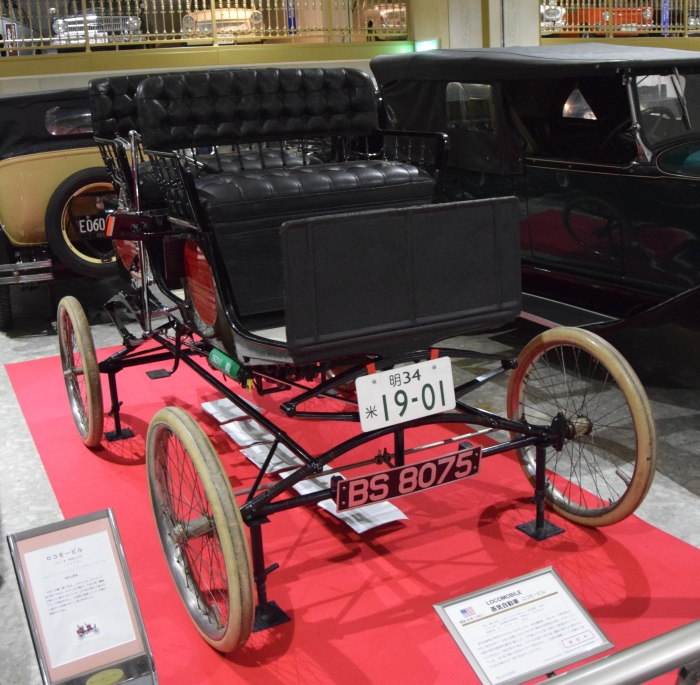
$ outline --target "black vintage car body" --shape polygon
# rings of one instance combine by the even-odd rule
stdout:
[[[371,65],[380,87],[389,125],[398,129],[422,128],[449,133],[451,144],[448,173],[442,190],[445,201],[515,194],[520,200],[523,291],[610,315],[618,320],[606,329],[628,357],[635,355],[620,337],[633,328],[644,331],[643,344],[655,359],[669,358],[669,332],[679,341],[678,329],[699,331],[700,287],[700,56],[686,51],[593,44],[578,45],[436,51],[374,58]]]

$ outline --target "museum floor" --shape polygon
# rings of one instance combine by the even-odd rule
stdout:
[[[14,292],[13,306],[17,322],[10,335],[0,335],[0,531],[2,536],[62,519],[62,515],[4,367],[8,363],[32,360],[57,355],[57,341],[49,323],[50,309],[45,289],[24,293]],[[637,513],[642,519],[694,546],[700,548],[700,442],[700,392],[648,386],[659,434],[658,473],[648,497]],[[40,680],[7,548],[3,541],[0,549],[0,685],[39,685]],[[78,296],[87,308],[97,347],[118,344],[119,339],[112,327],[105,323],[99,308],[114,284],[76,284],[56,288],[57,298],[69,292]],[[526,320],[520,320],[506,331],[496,335],[463,337],[452,341],[450,345],[496,352],[522,347],[537,331],[537,327]],[[505,394],[502,382],[480,390],[481,396],[473,395],[474,404],[495,411],[502,409]],[[479,366],[463,364],[456,373],[466,378],[480,371]]]

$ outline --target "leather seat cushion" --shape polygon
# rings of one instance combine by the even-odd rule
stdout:
[[[236,152],[220,154],[218,162],[214,154],[201,154],[196,157],[197,161],[203,164],[202,173],[208,174],[219,173],[219,163],[224,173],[233,173],[241,171],[241,164],[244,171],[261,171],[264,163],[266,169],[282,167],[282,152],[277,148],[262,149],[262,154],[258,151],[241,151],[240,155]],[[139,164],[140,197],[149,209],[162,208],[166,207],[163,192],[158,185],[152,164],[148,161]],[[284,164],[290,167],[297,167],[305,165],[302,154],[293,150],[284,150]],[[321,163],[319,159],[311,154],[306,154],[306,161],[307,165],[317,165]]]
[[[431,201],[435,190],[435,179],[425,171],[409,164],[378,160],[369,160],[293,168],[271,169],[224,174],[217,174],[196,179],[195,183],[200,201],[212,225],[221,228],[226,225],[235,233],[237,222],[263,217],[279,217],[279,226],[285,220],[301,214],[316,213],[326,210],[338,212],[347,209],[369,209],[376,206]]]
[[[341,213],[346,211],[426,204],[431,203],[435,189],[435,181],[428,173],[410,165],[381,161],[363,161],[324,165],[311,168],[270,170],[204,177],[195,181],[201,199],[205,204],[215,232],[218,248],[227,271],[239,311],[243,316],[281,310],[284,306],[282,259],[279,230],[283,222],[295,218]]]

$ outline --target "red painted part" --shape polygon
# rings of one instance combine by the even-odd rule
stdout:
[[[186,241],[184,249],[184,269],[187,286],[193,301],[194,306],[199,316],[206,325],[213,325],[216,320],[217,312],[215,288],[211,269],[203,252],[194,241]]]
[[[134,260],[138,254],[138,247],[136,241],[124,240],[114,240],[115,247],[118,255],[127,270],[130,270]]]

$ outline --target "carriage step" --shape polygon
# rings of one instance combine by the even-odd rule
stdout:
[[[156,369],[158,370],[147,371],[146,374],[149,378],[153,380],[170,377],[171,372],[165,369]]]

